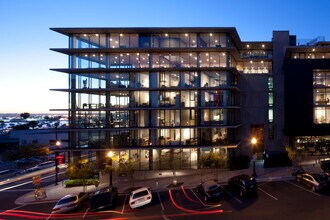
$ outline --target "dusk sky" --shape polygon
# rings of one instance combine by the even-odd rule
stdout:
[[[326,0],[321,1],[275,0],[253,0],[249,1],[241,0],[168,0],[159,1],[137,0],[51,0],[0,0],[0,24],[1,28],[0,41],[0,113],[20,113],[24,112],[37,113],[49,113],[49,109],[62,108],[67,108],[67,94],[48,90],[54,88],[68,88],[68,78],[66,74],[48,70],[52,68],[67,68],[69,59],[66,55],[50,51],[50,48],[68,48],[68,38],[48,29],[52,27],[236,27],[242,41],[270,41],[274,30],[289,30],[290,34],[297,35],[297,39],[312,39],[318,36],[325,36],[325,40],[330,40],[330,18],[329,13],[330,1]]]

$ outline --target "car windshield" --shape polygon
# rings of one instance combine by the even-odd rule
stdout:
[[[58,201],[57,205],[66,204],[64,203],[74,202],[76,200],[76,196],[72,197],[68,197],[70,198],[61,199],[60,201]]]
[[[139,192],[138,192],[134,194],[133,195],[133,199],[134,199],[145,196],[149,194],[147,190]]]
[[[208,191],[212,191],[218,189],[218,186],[216,185],[212,185],[208,187]]]
[[[256,184],[256,181],[254,180],[247,180],[243,181],[243,182],[246,187],[248,187],[252,186]]]

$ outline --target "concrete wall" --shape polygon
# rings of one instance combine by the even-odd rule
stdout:
[[[264,138],[265,140],[267,134],[268,112],[268,74],[243,74],[239,76],[239,84],[241,100],[241,125],[238,138],[242,141],[242,145],[238,150],[240,154],[251,154],[252,149],[250,144],[251,134],[251,125],[259,125],[264,124],[265,137]]]
[[[273,31],[273,73],[274,95],[274,139],[268,139],[267,149],[271,151],[276,151],[285,150],[284,148],[286,143],[286,139],[284,135],[284,73],[282,68],[284,60],[284,57],[286,49],[289,45],[289,31]]]

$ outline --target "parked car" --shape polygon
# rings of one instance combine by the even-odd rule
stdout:
[[[150,189],[145,187],[144,187],[137,189],[131,192],[129,202],[129,204],[132,209],[136,208],[149,204],[152,200],[152,194]]]
[[[232,177],[228,180],[228,184],[232,190],[233,190],[238,193],[239,193],[240,197],[244,197],[250,195],[256,195],[258,187],[255,178],[249,175],[245,174],[241,174],[241,175],[234,176]]]
[[[116,187],[108,187],[95,192],[91,199],[90,204],[90,210],[93,211],[97,211],[115,207],[116,204],[118,199],[118,192]]]
[[[203,195],[204,197],[204,201],[218,200],[221,199],[223,192],[222,188],[213,180],[210,180],[199,184],[197,187],[197,192]]]
[[[24,171],[21,172],[23,173],[27,173],[43,169],[55,166],[55,162],[53,161],[46,161],[48,162],[44,162],[37,165],[24,170]]]
[[[301,167],[297,167],[299,168],[295,168],[292,172],[292,174],[291,172],[292,176],[296,176],[300,174],[306,173],[306,171]]]
[[[84,192],[80,192],[79,194],[70,194],[63,197],[59,200],[52,210],[53,215],[54,214],[59,213],[64,213],[75,209],[80,207],[82,202],[88,197],[88,194]]]
[[[327,187],[328,185],[328,178],[320,174],[314,173],[306,173],[302,174],[298,174],[296,178],[297,182],[302,183],[309,187],[311,187],[312,191],[319,191]]]

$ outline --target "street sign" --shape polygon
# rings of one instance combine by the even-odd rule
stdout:
[[[65,155],[57,155],[55,158],[55,159],[57,163],[57,165],[59,165],[65,163]]]
[[[37,186],[41,183],[41,179],[39,175],[35,176],[32,178],[33,185],[34,184],[36,186]]]

